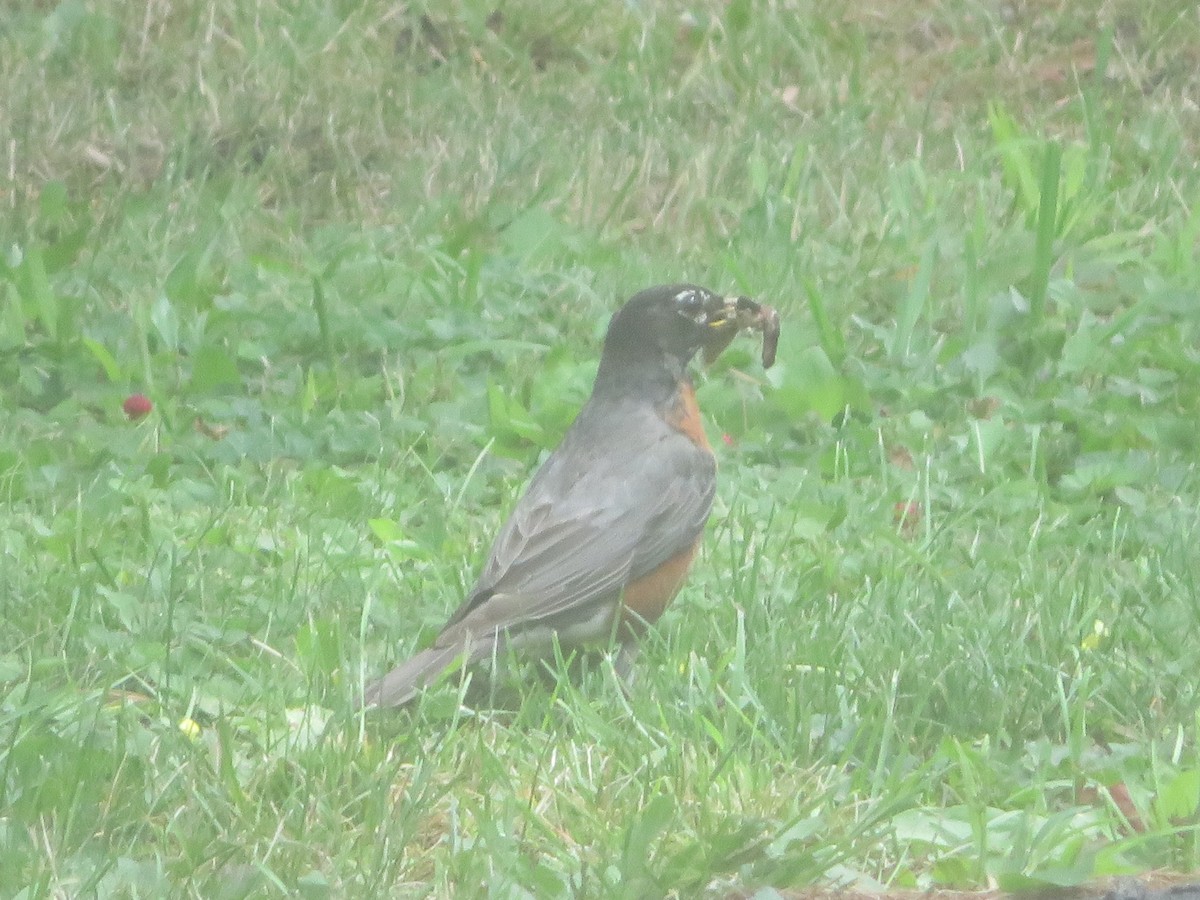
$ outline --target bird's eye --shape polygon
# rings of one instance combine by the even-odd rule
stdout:
[[[681,288],[673,297],[675,313],[695,324],[702,326],[710,324],[710,318],[721,306],[723,301],[720,297],[705,289],[694,287]]]
[[[676,294],[674,300],[678,307],[684,312],[693,312],[703,307],[703,301],[698,292],[693,289],[685,289]]]

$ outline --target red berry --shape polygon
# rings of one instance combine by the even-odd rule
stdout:
[[[135,421],[143,418],[150,413],[153,407],[152,401],[142,393],[136,393],[127,397],[123,404],[123,409],[126,416],[131,420]]]

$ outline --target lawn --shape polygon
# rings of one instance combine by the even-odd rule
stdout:
[[[1200,14],[1193,3],[1133,0],[556,2],[453,3],[22,0],[0,8],[0,897],[788,896],[817,889],[1018,889],[1094,883],[1115,875],[1200,868],[1200,439]],[[356,714],[355,690],[433,636],[469,587],[506,512],[588,394],[608,316],[638,288],[679,279],[753,297],[783,314],[778,365],[764,373],[754,338],[741,338],[696,381],[721,473],[716,506],[690,583],[647,641],[631,692],[603,665],[579,682],[531,679],[510,703],[468,706],[451,683],[402,713]]]

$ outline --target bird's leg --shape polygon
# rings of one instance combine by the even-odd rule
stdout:
[[[613,659],[613,667],[621,682],[623,689],[628,697],[632,688],[636,673],[635,664],[640,648],[638,643],[632,639],[621,643],[620,648]]]

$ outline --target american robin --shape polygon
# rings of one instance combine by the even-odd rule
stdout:
[[[775,311],[742,298],[725,298],[693,284],[651,287],[633,296],[611,319],[592,393],[560,444],[539,469],[497,537],[477,583],[432,644],[365,688],[363,706],[392,707],[404,705],[451,667],[468,666],[511,651],[540,659],[581,647],[619,643],[616,669],[627,676],[636,655],[638,637],[660,617],[685,580],[711,509],[716,485],[716,462],[703,429],[688,366],[697,351],[720,352],[740,328],[762,324],[778,331]]]

